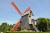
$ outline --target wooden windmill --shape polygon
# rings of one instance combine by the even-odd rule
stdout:
[[[13,7],[15,8],[17,12],[21,17],[21,18],[15,25],[12,29],[12,31],[16,31],[21,25],[22,22],[23,27],[26,28],[28,27],[29,29],[29,23],[31,20],[31,18],[32,14],[31,16],[32,13],[30,9],[30,7],[29,7],[25,10],[23,14],[22,14],[14,2],[12,2]],[[30,20],[29,21],[29,19],[30,19]]]

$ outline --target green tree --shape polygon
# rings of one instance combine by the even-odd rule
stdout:
[[[38,23],[37,26],[40,31],[47,31],[48,30],[47,27],[48,23],[48,19],[46,18],[39,18],[37,19]]]
[[[2,23],[0,27],[1,29],[1,31],[6,31],[7,30],[6,26],[7,28],[7,23]]]
[[[48,31],[50,31],[50,19],[48,18],[47,17],[48,23]]]
[[[13,26],[14,25],[10,25],[6,23],[2,23],[0,26],[0,31],[5,31],[3,32],[11,31],[11,30]]]

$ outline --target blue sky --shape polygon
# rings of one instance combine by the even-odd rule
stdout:
[[[43,17],[46,18],[50,18],[50,14],[49,16],[50,12],[50,0],[0,0],[0,25],[2,22],[6,22],[10,24],[13,24],[17,22],[17,19],[18,21],[21,17],[16,11],[15,9],[11,7],[11,2],[15,2],[21,12],[23,13],[25,9],[29,6],[30,6],[31,10],[32,10],[34,15],[33,18]]]

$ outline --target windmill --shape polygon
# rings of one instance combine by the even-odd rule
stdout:
[[[28,27],[29,29],[29,22],[31,25],[32,22],[31,21],[32,11],[30,9],[30,7],[29,7],[25,10],[23,14],[22,14],[14,2],[12,2],[12,6],[15,8],[17,13],[21,16],[21,19],[16,23],[12,29],[12,31],[16,31],[22,24],[23,26],[23,27],[27,29]]]

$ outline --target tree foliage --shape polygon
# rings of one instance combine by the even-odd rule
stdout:
[[[39,18],[37,19],[38,23],[37,26],[40,31],[47,31],[49,29],[47,29],[49,24],[48,24],[50,21],[50,19],[46,18]]]
[[[0,31],[5,31],[3,32],[7,31],[10,31],[12,27],[13,26],[6,23],[2,23],[0,26]]]

